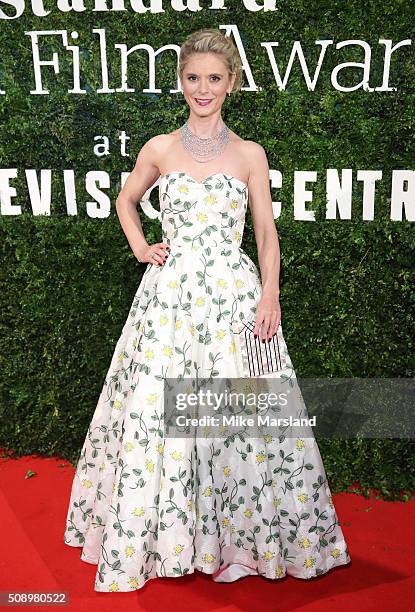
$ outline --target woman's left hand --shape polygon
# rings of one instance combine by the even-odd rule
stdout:
[[[276,333],[280,324],[281,318],[281,310],[278,297],[263,295],[257,305],[255,325],[253,332],[255,335],[259,335],[259,331],[261,327],[261,340],[270,340]]]

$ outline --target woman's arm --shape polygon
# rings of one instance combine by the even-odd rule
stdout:
[[[150,247],[145,238],[137,209],[137,205],[145,193],[157,179],[160,173],[156,163],[164,135],[160,135],[152,138],[144,144],[139,153],[134,167],[118,196],[116,202],[116,210],[120,223],[135,257],[141,262],[149,261],[164,264],[166,248],[161,245],[169,246],[164,243],[158,243]]]
[[[255,329],[254,333],[259,335],[259,329],[262,325],[261,334],[261,339],[270,339],[277,331],[281,318],[281,311],[279,303],[279,296],[280,254],[279,241],[274,219],[272,207],[272,198],[269,183],[269,166],[265,151],[261,145],[252,141],[247,142],[249,149],[246,149],[250,159],[256,160],[251,166],[249,178],[249,202],[253,220],[254,230],[258,251],[258,259],[261,272],[262,290],[262,296],[257,308]]]

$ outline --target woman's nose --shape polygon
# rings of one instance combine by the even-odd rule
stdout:
[[[201,93],[206,93],[208,90],[208,82],[201,79],[199,89]]]

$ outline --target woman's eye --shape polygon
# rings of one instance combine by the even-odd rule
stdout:
[[[192,75],[187,78],[190,80],[192,80],[197,78],[196,76]],[[212,78],[215,80],[220,80],[220,77],[216,76],[215,74]]]

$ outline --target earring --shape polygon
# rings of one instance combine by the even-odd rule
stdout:
[[[231,94],[228,90],[228,93],[227,91],[229,97]]]

